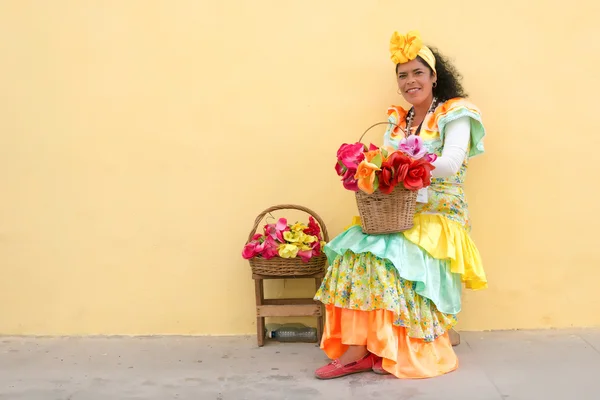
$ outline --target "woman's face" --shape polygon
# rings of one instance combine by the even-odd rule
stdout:
[[[433,85],[437,78],[435,74],[424,64],[417,58],[406,63],[398,65],[397,70],[397,82],[401,93],[405,100],[413,105],[418,105],[424,103],[428,105],[433,99]]]

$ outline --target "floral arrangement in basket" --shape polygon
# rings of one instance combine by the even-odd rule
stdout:
[[[385,147],[378,147],[372,144],[368,147],[360,142],[352,144],[342,144],[337,153],[337,162],[335,168],[338,176],[342,177],[343,186],[347,189],[356,192],[361,191],[368,194],[378,191],[384,194],[390,194],[396,186],[401,184],[406,190],[417,191],[431,184],[431,171],[436,168],[431,164],[438,158],[436,154],[428,153],[424,147],[422,139],[418,136],[411,135],[400,142],[398,150]]]
[[[278,256],[278,257],[290,259],[300,257],[303,262],[307,263],[314,257],[322,255],[322,248],[327,243],[323,240],[320,227],[313,217],[309,215],[309,220],[308,225],[298,222],[294,224],[289,224],[285,218],[280,218],[277,223],[266,224],[264,227],[264,233],[256,233],[248,243],[244,247],[242,253],[243,258],[248,259],[255,257],[260,257],[268,260]]]

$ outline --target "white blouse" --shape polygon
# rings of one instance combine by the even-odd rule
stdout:
[[[470,138],[470,117],[464,116],[448,123],[445,128],[445,132],[444,145],[441,157],[438,157],[433,164],[435,168],[432,172],[432,177],[437,178],[449,177],[455,175],[459,170],[462,164],[465,159]]]

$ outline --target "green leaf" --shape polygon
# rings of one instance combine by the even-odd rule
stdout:
[[[377,176],[375,178],[373,188],[374,186],[374,192],[378,190],[379,186],[379,180]]]
[[[379,168],[381,167],[382,163],[382,158],[381,154],[376,155],[371,161],[371,163],[375,165]]]
[[[381,152],[384,158],[387,158],[389,153],[388,152],[386,149],[382,148],[381,147]]]

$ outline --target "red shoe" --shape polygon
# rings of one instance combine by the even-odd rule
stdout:
[[[343,365],[337,359],[330,363],[316,370],[315,373],[316,378],[325,380],[326,379],[331,379],[357,373],[371,371],[373,368],[374,360],[371,353],[369,353],[360,360]]]
[[[374,373],[381,375],[386,375],[390,374],[389,372],[383,369],[382,362],[383,359],[379,357],[375,356],[374,357],[375,359],[374,364],[372,369]]]

